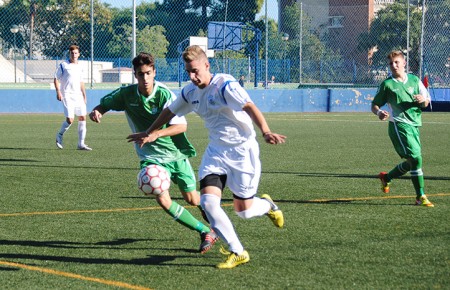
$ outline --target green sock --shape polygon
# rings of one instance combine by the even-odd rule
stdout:
[[[411,169],[410,164],[406,161],[399,164],[388,173],[386,182],[390,182],[393,179],[400,177],[407,173]]]
[[[423,174],[421,169],[419,167],[419,169],[411,171],[411,178],[416,194],[417,199],[419,199],[423,194],[424,196],[424,179]]]
[[[172,201],[172,203],[168,211],[166,211],[169,215],[173,217],[177,222],[187,227],[200,233],[206,232],[210,232],[209,228],[199,221],[187,210],[185,208],[174,201]]]

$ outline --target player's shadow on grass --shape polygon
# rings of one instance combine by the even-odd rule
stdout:
[[[373,179],[378,179],[378,175],[353,174],[330,173],[321,173],[317,172],[313,173],[309,173],[287,172],[268,172],[266,173],[279,174],[290,174],[303,177],[307,177],[330,178],[340,178]],[[446,176],[424,176],[425,179],[430,180],[450,180],[450,177]],[[408,175],[407,175],[400,177],[396,179],[408,179],[412,178]]]
[[[174,256],[162,255],[157,255],[149,256],[144,258],[140,258],[125,260],[127,259],[103,258],[77,257],[43,255],[27,254],[0,254],[0,260],[5,259],[9,260],[13,259],[32,260],[50,261],[61,262],[73,263],[86,264],[109,264],[132,265],[142,266],[161,265],[165,265],[166,263],[171,262],[179,258],[183,258],[183,256],[178,255]],[[191,256],[186,258],[192,258]]]
[[[147,242],[160,241],[160,239],[131,239],[125,238],[111,241],[105,241],[94,243],[86,243],[63,241],[42,241],[20,240],[0,240],[0,246],[14,246],[37,247],[55,248],[68,249],[99,249],[103,248],[110,249],[119,249],[123,250],[124,248],[118,246],[126,245],[138,242]],[[148,248],[139,248],[125,248],[132,250],[144,250]]]
[[[38,160],[26,159],[15,159],[10,158],[6,159],[0,159],[0,162],[28,162],[26,163],[33,162],[39,162]]]
[[[7,253],[0,253],[0,260],[5,259],[9,260],[14,259],[20,259],[65,262],[88,264],[114,264],[146,266],[153,265],[171,265],[170,262],[180,258],[192,258],[192,255],[187,256],[176,254],[172,256],[168,255],[149,255],[144,258],[125,259],[105,258],[77,257],[69,256],[27,254]],[[117,239],[119,240],[97,242],[95,243],[86,243],[63,241],[31,241],[9,240],[0,240],[0,246],[9,246],[41,247],[63,249],[83,249],[118,250],[122,251],[127,250],[135,251],[137,250],[150,251],[151,247],[129,248],[119,247],[117,246],[125,245],[136,242],[149,241],[161,243],[161,239]],[[156,250],[161,251],[169,250],[190,253],[198,253],[195,249],[171,248],[162,248],[160,247]],[[0,267],[0,271],[12,270],[9,268]]]

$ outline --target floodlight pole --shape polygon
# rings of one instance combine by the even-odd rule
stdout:
[[[282,37],[282,39],[284,43],[283,63],[283,83],[286,83],[286,65],[287,47],[287,42],[289,39],[289,34],[285,33],[284,33]]]
[[[424,48],[423,44],[424,40],[424,34],[425,18],[426,0],[423,0],[422,5],[422,18],[421,27],[420,46],[420,56],[419,75],[420,79],[424,79],[423,78],[426,72],[424,70]]]
[[[265,3],[265,31],[266,29],[265,34],[265,77],[264,88],[267,89],[268,89],[268,16],[267,18],[268,12],[268,8],[267,10],[268,4],[268,0],[266,0]],[[256,79],[255,82],[256,83],[257,83]]]
[[[133,60],[136,56],[136,0],[133,0],[133,7],[132,32],[132,52],[131,54]],[[135,78],[133,73],[132,78],[132,84],[136,83],[135,82]]]
[[[12,25],[10,29],[11,33],[13,33],[14,37],[14,46],[13,50],[14,66],[14,75],[15,83],[17,83],[17,73],[16,56],[16,47],[17,49],[16,42],[16,34],[19,30],[19,27],[16,25]]]
[[[93,86],[93,71],[94,65],[93,67],[94,57],[94,0],[91,0],[91,56],[90,75],[90,87],[92,90]]]
[[[303,35],[302,19],[303,9],[302,2],[300,2],[300,21],[299,25],[300,29],[299,34],[299,84],[302,84],[302,33]]]
[[[406,50],[406,71],[408,74],[410,70],[409,67],[409,47],[410,29],[410,0],[408,0],[407,3],[407,29]]]

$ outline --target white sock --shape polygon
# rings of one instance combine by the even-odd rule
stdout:
[[[251,207],[245,210],[240,212],[236,212],[238,216],[244,219],[249,219],[249,218],[261,216],[267,214],[271,208],[271,204],[266,200],[258,197],[254,197],[253,199],[253,203]]]
[[[78,146],[80,147],[85,145],[85,140],[87,128],[86,130],[86,121],[78,121],[78,135],[79,139]]]
[[[66,119],[62,124],[58,133],[61,135],[62,135],[70,128],[71,124],[68,123]]]
[[[230,251],[238,254],[242,253],[244,249],[235,231],[234,227],[229,218],[223,209],[220,204],[220,199],[218,196],[211,194],[202,194],[200,200],[201,205],[205,212],[208,218],[210,225],[219,236],[224,241],[228,244]]]

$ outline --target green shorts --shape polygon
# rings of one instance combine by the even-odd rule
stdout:
[[[403,158],[407,158],[411,157],[413,158],[421,156],[421,150],[420,133],[418,127],[403,123],[399,123],[389,122],[388,132],[391,140],[397,153]]]
[[[182,160],[161,164],[150,161],[141,161],[140,165],[141,169],[152,164],[156,164],[161,166],[165,168],[168,172],[173,183],[177,184],[180,191],[184,192],[188,192],[196,190],[196,181],[195,174],[191,165],[188,159],[184,159]]]

